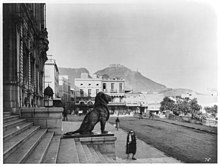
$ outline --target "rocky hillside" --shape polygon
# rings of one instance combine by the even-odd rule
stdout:
[[[168,89],[164,85],[157,83],[152,80],[148,78],[147,78],[140,73],[135,71],[133,71],[126,67],[121,65],[110,65],[110,66],[104,69],[98,71],[94,74],[101,75],[109,76],[111,78],[120,78],[125,79],[125,89],[128,90],[132,90],[136,92],[158,92]]]
[[[165,95],[163,96],[181,96],[181,94],[193,93],[193,91],[189,89],[184,89],[178,88],[180,89],[174,89],[168,88],[164,85],[158,83],[144,76],[139,72],[133,71],[130,69],[124,66],[120,65],[111,65],[108,67],[98,71],[93,74],[101,75],[106,77],[115,78],[120,78],[125,79],[125,89],[128,90],[132,90],[135,92],[159,92],[163,94]],[[68,75],[71,83],[71,88],[73,88],[77,89],[74,84],[74,80],[75,78],[79,78],[81,77],[81,73],[88,73],[89,77],[91,78],[89,71],[85,68],[67,68],[59,67],[59,71],[60,75]]]
[[[183,94],[192,94],[201,95],[201,94],[189,89],[185,89],[180,88],[176,89],[169,89],[159,92],[165,95],[163,96],[181,96]]]

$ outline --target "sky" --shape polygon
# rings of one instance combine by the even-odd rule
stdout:
[[[85,67],[92,74],[99,70],[106,68],[111,64],[120,64],[125,66],[134,71],[138,71],[147,78],[171,88],[185,88],[194,90],[198,92],[205,92],[210,89],[217,89],[217,15],[216,11],[212,5],[204,2],[200,2],[193,0],[147,0],[142,3],[135,2],[129,3],[100,3],[47,3],[46,8],[47,14],[46,14],[49,43],[49,49],[48,54],[53,56],[57,63],[58,67],[78,68]]]

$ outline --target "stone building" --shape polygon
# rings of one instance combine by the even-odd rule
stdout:
[[[115,113],[115,111],[119,113],[119,111],[122,115],[124,111],[125,113],[126,108],[125,99],[125,81],[124,79],[116,78],[103,78],[102,81],[102,91],[106,93],[107,95],[111,96],[112,100],[108,105],[111,112],[111,113]]]
[[[48,35],[46,27],[46,5],[42,3],[34,3],[36,4],[28,3],[4,3],[3,6],[3,103],[4,111],[16,111],[20,107],[28,107],[43,106],[43,94],[44,86],[43,82],[44,74],[44,64],[47,59],[47,53],[49,41],[48,40]]]
[[[59,91],[58,95],[59,93],[58,97],[61,98],[62,102],[65,104],[70,102],[71,101],[70,92],[71,94],[70,88],[70,84],[69,80],[68,75],[59,75]]]
[[[54,99],[59,97],[59,72],[56,62],[52,57],[53,56],[49,55],[47,56],[48,60],[45,63],[45,78],[44,83],[45,81],[45,87],[50,86],[53,90],[54,93],[53,96]]]
[[[102,91],[102,79],[97,77],[89,78],[89,77],[88,73],[82,73],[80,78],[75,78],[74,82],[75,84],[75,107],[80,108],[78,109],[83,110],[84,113],[86,113],[88,109],[92,107],[95,102],[95,98],[98,92]]]
[[[75,78],[75,86],[78,87],[79,91],[77,92],[76,93],[77,97],[84,97],[95,98],[96,94],[100,91],[102,91],[102,82],[101,84],[102,79],[100,78],[90,78],[88,77],[88,73],[82,73],[81,76],[81,78]]]

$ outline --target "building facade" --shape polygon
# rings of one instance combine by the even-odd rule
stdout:
[[[59,97],[59,72],[58,68],[56,64],[56,62],[52,57],[51,55],[47,55],[48,59],[45,63],[45,78],[44,83],[45,87],[50,86],[53,90],[54,93],[53,96],[54,99]]]
[[[149,108],[146,110],[153,112],[159,112],[161,104],[160,104],[163,100],[164,96],[165,98],[164,94],[156,93],[145,93],[147,94],[143,94],[143,100],[145,103],[145,105]]]
[[[30,3],[27,4],[23,3],[12,3],[6,4],[6,2],[3,6],[3,105],[4,111],[8,111],[15,110],[21,107],[28,107],[43,106],[43,94],[44,86],[43,82],[44,74],[44,64],[47,59],[47,53],[49,41],[48,40],[48,35],[46,27],[46,5],[42,3],[38,3],[34,4]]]
[[[61,98],[62,103],[64,103],[65,104],[70,102],[71,100],[70,92],[71,94],[70,87],[70,83],[67,75],[59,75],[59,89],[58,98]]]
[[[99,78],[84,78],[80,77],[82,78],[75,78],[75,87],[76,85],[79,89],[79,94],[78,92],[77,97],[92,97],[94,98],[98,92],[102,90],[101,87],[102,82],[100,81],[103,81]]]
[[[94,104],[96,95],[98,92],[102,91],[102,79],[97,77],[93,78],[89,78],[87,73],[82,73],[81,76],[81,78],[75,78],[75,82],[76,90],[75,89],[76,104],[81,104],[85,105],[90,104]]]
[[[102,91],[106,93],[107,95],[111,96],[112,100],[112,101],[108,103],[110,104],[108,105],[112,114],[113,113],[116,111],[118,111],[120,112],[126,109],[125,100],[125,81],[124,79],[116,78],[103,78],[102,81]]]

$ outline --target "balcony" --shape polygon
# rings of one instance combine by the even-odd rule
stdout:
[[[109,102],[108,106],[126,106],[126,103],[124,102]]]

